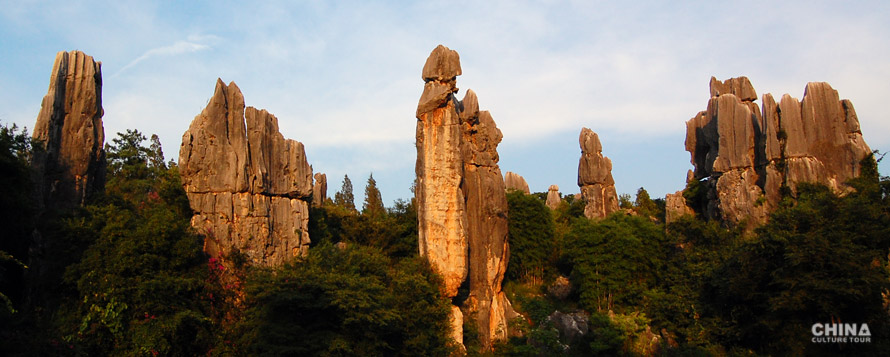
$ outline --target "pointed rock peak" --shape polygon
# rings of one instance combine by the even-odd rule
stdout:
[[[479,116],[479,108],[478,99],[475,92],[469,88],[466,93],[463,100],[461,102],[461,118],[465,120]]]
[[[507,171],[504,176],[505,184],[507,190],[516,190],[524,192],[525,194],[529,194],[530,192],[528,185],[525,179],[520,175],[513,172]]]
[[[462,74],[461,69],[459,55],[456,51],[450,49],[440,44],[432,51],[423,68],[422,77],[426,82],[435,80],[442,81],[450,80]]]
[[[722,82],[714,77],[712,75],[710,82],[710,95],[713,97],[718,97],[724,94],[733,94],[743,101],[747,101],[751,102],[756,101],[757,97],[756,93],[750,81],[747,77],[743,76],[728,79]]]
[[[599,139],[597,134],[588,128],[584,127],[581,131],[579,139],[580,146],[583,153],[596,153],[602,151],[602,147]]]

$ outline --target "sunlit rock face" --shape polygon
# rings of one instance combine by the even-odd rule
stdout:
[[[105,163],[103,115],[101,62],[97,62],[90,56],[78,51],[56,53],[48,91],[43,100],[33,132],[34,139],[44,145],[45,151],[36,150],[32,162],[35,172],[39,207],[68,208],[83,204],[90,195],[104,188]]]
[[[416,165],[417,183],[415,191],[418,214],[420,255],[426,258],[443,278],[445,295],[454,298],[458,296],[458,289],[466,282],[470,291],[461,305],[452,309],[452,336],[459,344],[462,340],[462,322],[465,318],[464,313],[474,317],[484,349],[489,349],[494,341],[505,339],[507,335],[507,316],[513,311],[501,288],[508,258],[506,185],[498,164],[497,146],[503,137],[488,111],[480,111],[476,94],[469,89],[462,101],[456,100],[456,77],[461,74],[459,54],[441,45],[432,51],[423,69],[424,89],[416,111],[417,120],[416,143],[418,156]]]
[[[279,265],[294,257],[306,254],[310,241],[308,231],[308,202],[312,194],[312,170],[307,162],[303,145],[295,140],[285,139],[279,131],[277,118],[267,111],[245,106],[243,95],[234,82],[227,85],[218,79],[214,93],[206,107],[193,121],[183,136],[180,151],[179,164],[182,181],[193,211],[192,226],[205,236],[204,250],[212,257],[222,257],[233,250],[244,253],[253,264],[269,266]]]
[[[581,198],[585,203],[584,215],[591,219],[597,219],[605,217],[618,210],[618,199],[613,178],[611,174],[612,164],[610,159],[602,155],[602,146],[597,134],[588,128],[582,128],[579,138],[579,143],[582,151],[578,171],[578,185],[581,190]]]
[[[505,173],[504,179],[507,190],[516,190],[529,194],[530,192],[528,184],[524,178],[520,175],[509,171]]]
[[[548,208],[554,210],[558,208],[562,201],[560,194],[558,185],[551,185],[548,190],[548,192],[545,203]]]
[[[695,169],[692,179],[701,181],[706,189],[706,198],[697,209],[711,219],[719,219],[731,225],[737,225],[744,220],[755,225],[763,224],[781,200],[783,186],[793,195],[799,182],[811,182],[824,184],[841,194],[848,190],[846,182],[859,174],[859,161],[871,152],[862,137],[857,116],[850,100],[840,100],[837,92],[826,83],[812,82],[808,84],[801,102],[786,93],[777,104],[770,93],[763,96],[763,110],[755,102],[757,97],[753,87],[745,76],[721,81],[711,77],[708,107],[687,122],[686,150],[691,153],[691,161]]]

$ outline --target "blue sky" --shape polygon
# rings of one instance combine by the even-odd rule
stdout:
[[[709,76],[720,78],[748,75],[758,93],[802,95],[807,81],[826,81],[855,104],[867,143],[874,149],[890,151],[890,112],[883,110],[890,86],[890,3],[879,1],[847,3],[811,1],[776,4],[766,1],[731,2],[497,1],[486,2],[264,1],[261,5],[222,1],[72,1],[0,1],[0,121],[33,128],[56,51],[80,49],[103,63],[105,126],[107,139],[130,127],[160,135],[167,157],[176,159],[183,131],[207,103],[217,78],[238,83],[248,105],[266,109],[277,116],[284,136],[303,142],[314,170],[328,174],[330,196],[338,189],[344,173],[351,175],[360,205],[367,176],[373,172],[386,202],[409,197],[416,155],[414,144],[415,110],[423,85],[420,75],[426,56],[440,43],[460,52],[464,75],[458,78],[459,97],[470,87],[478,94],[481,108],[490,111],[505,137],[499,148],[501,170],[523,174],[535,192],[557,183],[564,194],[578,192],[576,184],[580,128],[586,126],[599,133],[606,156],[611,158],[618,193],[632,193],[643,185],[654,198],[682,188],[691,163],[684,149],[685,121],[707,106]]]

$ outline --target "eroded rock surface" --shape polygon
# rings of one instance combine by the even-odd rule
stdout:
[[[562,201],[560,194],[558,185],[551,185],[548,189],[547,197],[545,202],[546,206],[552,210],[557,209]]]
[[[812,182],[825,184],[839,194],[848,190],[845,182],[859,174],[859,161],[871,152],[862,138],[857,116],[849,100],[840,100],[837,92],[826,83],[812,82],[807,85],[803,100],[799,102],[786,93],[777,104],[771,94],[764,95],[762,112],[755,102],[756,94],[748,79],[743,77],[720,81],[712,77],[710,84],[711,97],[706,111],[701,112],[687,122],[686,150],[690,152],[692,164],[695,168],[693,179],[699,180],[706,189],[706,198],[697,209],[707,216],[735,225],[745,220],[755,224],[763,224],[781,200],[782,186],[794,193],[798,182]]]
[[[193,210],[192,226],[205,236],[204,250],[212,257],[223,257],[233,249],[245,253],[252,263],[265,266],[279,265],[297,256],[306,254],[310,241],[308,231],[308,202],[312,194],[312,171],[307,162],[303,145],[295,140],[285,139],[279,131],[277,118],[267,111],[245,106],[243,94],[233,81],[227,86],[218,79],[214,93],[207,106],[193,121],[183,136],[180,149],[179,164],[183,185]]]
[[[505,175],[504,179],[507,190],[517,190],[525,193],[526,194],[530,194],[529,186],[526,181],[522,176],[512,172],[508,171]]]
[[[686,200],[683,196],[683,190],[671,194],[667,194],[665,198],[665,223],[668,224],[675,221],[684,215],[694,215],[694,211],[687,205]]]
[[[68,208],[83,204],[92,193],[103,190],[105,165],[102,88],[101,63],[80,51],[63,52],[56,55],[50,80],[49,90],[42,102],[33,133],[34,139],[44,143],[44,152],[36,151],[32,163],[35,173],[37,201],[40,207]]]
[[[597,218],[602,218],[618,210],[618,199],[611,173],[612,165],[611,160],[602,155],[602,147],[598,135],[588,128],[582,128],[579,139],[582,154],[579,162],[578,177],[578,184],[581,189],[581,199],[586,202],[585,211],[585,216],[592,219]]]
[[[457,296],[459,287],[468,279],[469,294],[461,307],[452,309],[452,336],[459,344],[462,340],[462,325],[464,311],[475,317],[483,349],[490,349],[493,341],[505,339],[507,335],[507,320],[512,309],[501,288],[508,258],[506,185],[498,165],[497,147],[503,136],[488,111],[480,111],[476,94],[469,89],[461,102],[456,99],[456,76],[461,74],[458,53],[441,45],[432,51],[423,69],[424,91],[418,104],[416,142],[418,157],[416,166],[417,184],[415,191],[418,212],[420,252],[444,278],[444,294],[449,297]]]
[[[322,173],[316,173],[314,176],[314,181],[312,199],[312,206],[316,207],[320,207],[324,204],[327,199],[327,185],[326,174]]]

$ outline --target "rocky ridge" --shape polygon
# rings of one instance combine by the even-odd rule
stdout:
[[[618,210],[618,199],[611,172],[612,164],[610,159],[602,155],[602,146],[597,134],[588,128],[582,128],[579,139],[582,154],[579,162],[578,177],[578,185],[581,189],[581,198],[586,204],[584,212],[585,216],[591,219],[602,218]]]
[[[793,196],[798,182],[824,183],[839,194],[849,190],[844,182],[859,175],[859,161],[871,152],[862,137],[857,116],[850,100],[840,100],[837,92],[829,84],[822,82],[808,82],[802,101],[785,94],[777,104],[771,94],[763,95],[763,110],[755,103],[757,95],[746,76],[720,81],[712,77],[710,83],[711,96],[706,110],[699,113],[687,122],[686,150],[690,152],[692,164],[695,168],[692,179],[704,186],[705,198],[695,208],[710,218],[736,225],[745,220],[754,224],[763,224],[782,198],[783,187]]]
[[[307,162],[303,145],[295,140],[285,139],[279,131],[277,118],[265,110],[245,106],[243,94],[233,81],[228,86],[218,79],[214,93],[205,109],[195,118],[183,136],[180,149],[179,164],[182,181],[193,211],[192,226],[205,235],[204,249],[212,257],[222,258],[233,249],[245,253],[251,263],[268,266],[279,265],[294,257],[306,254],[310,241],[308,231],[308,203],[312,194],[312,170]]]
[[[507,319],[513,310],[501,288],[508,258],[506,185],[498,165],[499,157],[496,149],[503,136],[488,111],[480,111],[476,94],[469,89],[462,101],[456,99],[456,77],[462,73],[458,53],[441,45],[432,51],[423,68],[424,91],[418,104],[416,143],[418,157],[416,166],[417,184],[415,191],[418,215],[420,252],[443,277],[445,296],[458,299],[458,288],[468,279],[469,294],[461,305],[452,307],[452,338],[459,343],[463,340],[462,329],[464,314],[474,316],[484,351],[490,349],[494,341],[506,339],[507,333]]]

